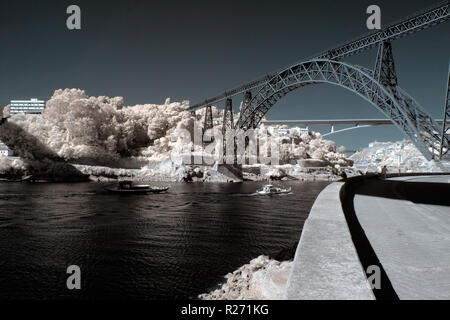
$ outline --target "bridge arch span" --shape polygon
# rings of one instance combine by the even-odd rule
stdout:
[[[431,117],[420,107],[418,103],[399,87],[391,89],[384,86],[374,78],[371,70],[339,61],[323,59],[315,59],[298,64],[281,71],[265,84],[252,99],[247,108],[242,111],[236,127],[242,130],[257,127],[264,116],[279,100],[292,91],[307,85],[325,83],[336,85],[351,91],[366,100],[387,116],[416,146],[426,158],[430,160],[436,156],[440,146],[438,126]],[[448,140],[445,147],[448,148]]]

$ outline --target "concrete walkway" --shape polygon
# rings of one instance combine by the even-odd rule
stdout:
[[[356,299],[373,300],[374,296],[367,281],[353,244],[340,202],[339,193],[342,183],[333,183],[324,189],[318,196],[304,225],[299,245],[297,249],[292,268],[288,281],[285,298],[292,300],[312,299],[317,300]]]
[[[356,213],[359,221],[400,299],[450,299],[450,206],[413,203],[412,201],[364,195],[356,195],[354,203]],[[390,179],[399,181],[418,182],[450,183],[450,176],[441,176],[403,177]],[[442,192],[443,197],[448,196]]]

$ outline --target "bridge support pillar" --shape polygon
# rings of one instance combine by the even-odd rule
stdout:
[[[240,112],[243,113],[249,106],[252,99],[252,95],[251,91],[246,91],[244,94],[243,100],[240,107]],[[254,123],[252,120],[252,122],[249,127],[249,128],[253,128],[254,127]]]
[[[244,93],[243,100],[240,106],[240,113],[242,114],[249,106],[252,99],[252,92],[248,90]],[[244,164],[248,162],[249,160],[247,156],[248,155],[245,155],[246,152],[244,151],[244,155],[242,155],[242,160]],[[249,138],[247,135],[245,138],[245,143],[244,150],[247,150],[247,149],[249,145]],[[254,125],[254,121],[252,120],[249,125],[249,127],[250,129],[255,127]]]
[[[395,70],[395,65],[392,51],[392,47],[390,41],[383,41],[379,46],[378,51],[377,58],[374,70],[374,78],[380,83],[390,90],[395,94],[396,88],[398,84],[398,79]]]
[[[222,132],[224,133],[229,129],[234,129],[233,111],[232,104],[232,99],[228,99],[227,98],[223,116],[223,123]]]
[[[203,126],[203,133],[202,138],[203,144],[212,142],[212,139],[208,140],[210,141],[205,141],[205,139],[203,137],[205,132],[210,129],[213,129],[213,124],[212,109],[211,105],[207,105],[205,109],[204,123]]]
[[[237,162],[236,154],[236,149],[235,140],[233,134],[234,124],[232,103],[232,99],[228,98],[226,101],[223,117],[222,129],[223,143],[223,148],[224,162],[229,163],[232,161],[235,163]],[[232,159],[228,157],[234,157]]]
[[[240,107],[240,111],[245,110],[249,105],[252,98],[252,94],[251,91],[246,91],[244,94],[243,100]]]
[[[447,132],[449,129],[450,131],[450,126],[446,124],[449,119],[450,121],[450,62],[449,64],[448,76],[447,83],[447,87],[446,96],[444,104],[444,111],[442,128],[441,137],[440,151],[439,156],[440,154],[440,159],[449,152],[450,143],[449,142],[449,136]]]
[[[398,91],[398,80],[395,68],[394,57],[393,58],[392,46],[389,40],[387,40],[380,43],[378,50],[376,62],[374,70],[374,79],[390,92],[396,101],[402,103],[406,105],[405,112],[408,119],[400,125],[405,126],[408,120],[413,123],[416,128],[418,127],[418,120],[416,115],[414,111],[411,106],[412,102],[410,99],[404,99]],[[434,158],[436,150],[429,150],[431,153],[431,157]]]

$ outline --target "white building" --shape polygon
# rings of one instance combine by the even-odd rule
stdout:
[[[11,100],[11,106],[10,113],[11,115],[16,114],[22,113],[25,114],[40,114],[44,111],[45,107],[45,101],[39,100],[35,98],[33,98],[29,100]]]
[[[278,135],[280,136],[284,136],[292,138],[294,134],[300,136],[305,133],[307,134],[309,131],[309,129],[307,128],[294,127],[290,128],[281,128],[278,126],[268,126],[267,129],[270,134],[274,134],[274,130],[275,128],[278,129]]]
[[[12,156],[13,154],[11,150],[3,143],[0,140],[0,156]]]

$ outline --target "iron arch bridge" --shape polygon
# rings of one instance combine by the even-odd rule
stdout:
[[[295,65],[280,72],[264,85],[257,93],[242,112],[236,124],[236,128],[244,130],[257,127],[267,112],[283,97],[294,90],[308,85],[324,83],[336,85],[346,89],[358,95],[370,103],[382,112],[401,130],[410,138],[426,158],[430,159],[438,155],[441,142],[440,129],[431,116],[426,113],[413,98],[398,86],[387,88],[376,79],[373,71],[365,68],[334,60],[316,59]],[[449,142],[446,138],[444,149],[448,149]]]
[[[230,128],[245,130],[256,127],[261,121],[265,114],[282,98],[290,92],[306,85],[325,83],[336,85],[351,91],[366,100],[386,115],[388,119],[402,131],[417,147],[422,154],[429,160],[438,158],[443,159],[444,155],[450,158],[450,146],[449,135],[450,125],[446,124],[450,116],[450,65],[447,87],[442,128],[424,111],[414,99],[398,86],[398,81],[392,52],[391,41],[395,40],[445,22],[450,19],[450,0],[442,2],[377,31],[345,43],[339,46],[321,53],[306,61],[291,66],[283,70],[253,81],[192,106],[187,109],[194,113],[197,109],[206,107],[204,126],[205,130],[213,126],[211,110],[211,105],[226,99],[223,121],[223,133]],[[342,62],[339,60],[367,50],[374,47],[378,47],[378,52],[374,70]],[[240,117],[235,125],[233,121],[232,103],[231,97],[245,92]],[[251,90],[258,90],[253,99]]]

